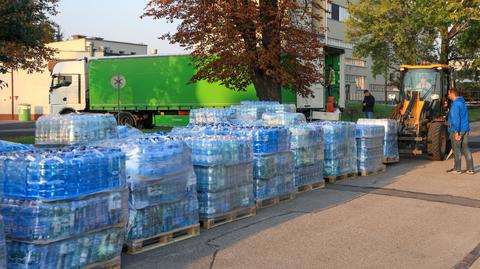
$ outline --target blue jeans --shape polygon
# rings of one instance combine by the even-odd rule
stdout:
[[[468,133],[462,132],[458,134],[460,134],[461,138],[459,141],[456,140],[452,132],[450,135],[451,142],[454,153],[455,162],[454,167],[455,170],[460,171],[461,169],[461,163],[462,155],[465,157],[467,166],[467,170],[472,171],[474,170],[473,159],[472,154],[468,146]]]
[[[364,117],[368,119],[373,119],[374,117],[374,113],[372,112],[364,112]]]

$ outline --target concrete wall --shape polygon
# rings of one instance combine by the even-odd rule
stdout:
[[[17,119],[17,105],[22,104],[30,104],[32,108],[32,119],[35,119],[44,114],[49,114],[49,88],[51,83],[50,72],[47,67],[41,72],[37,72],[30,74],[23,70],[14,71],[13,76],[13,98],[12,95],[12,88],[11,73],[5,74],[0,74],[0,80],[7,82],[8,85],[0,89],[0,120]],[[148,50],[146,45],[119,42],[84,38],[79,38],[60,42],[56,42],[48,44],[49,47],[57,49],[56,60],[70,60],[93,56],[100,57],[119,54],[122,50],[126,56],[131,54],[142,55],[147,54]],[[89,46],[92,44],[96,49],[93,55]],[[12,116],[12,97],[14,101],[13,110],[14,112]],[[108,51],[101,50],[102,47],[108,49]]]

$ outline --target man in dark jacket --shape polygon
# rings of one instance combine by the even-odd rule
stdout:
[[[373,119],[374,117],[374,111],[375,99],[368,90],[365,90],[364,93],[363,107],[362,110],[364,113],[364,117],[366,118]]]
[[[470,175],[474,175],[474,170],[472,153],[468,147],[468,134],[470,130],[468,111],[463,97],[459,96],[456,89],[453,88],[448,91],[448,97],[452,102],[448,116],[449,129],[450,137],[454,153],[455,161],[454,168],[447,171],[448,173],[457,174],[461,174],[461,163],[462,153],[465,158],[467,163],[467,168],[466,173]]]

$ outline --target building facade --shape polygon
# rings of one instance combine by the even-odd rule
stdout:
[[[369,58],[360,59],[353,56],[353,44],[348,43],[346,37],[346,29],[345,20],[349,17],[348,6],[348,0],[331,0],[327,1],[321,0],[312,0],[319,1],[327,12],[322,16],[324,20],[321,26],[326,30],[323,37],[326,45],[325,54],[325,66],[333,65],[337,75],[337,80],[335,85],[339,100],[363,100],[363,91],[368,90],[374,95],[377,101],[385,101],[385,79],[381,75],[374,77],[371,72],[372,60]],[[387,95],[395,94],[397,98],[399,97],[398,90],[388,85],[387,90]],[[340,107],[344,107],[342,103]]]
[[[9,120],[18,118],[17,111],[17,106],[21,104],[27,104],[31,105],[31,109],[32,119],[36,119],[43,114],[49,114],[49,91],[51,83],[50,72],[55,62],[65,60],[73,60],[83,58],[130,55],[144,55],[148,53],[147,45],[105,40],[103,38],[75,35],[69,40],[50,43],[48,46],[57,50],[55,57],[55,61],[50,62],[42,72],[28,73],[24,70],[15,70],[6,74],[0,74],[0,80],[5,81],[7,85],[0,89],[0,120]]]

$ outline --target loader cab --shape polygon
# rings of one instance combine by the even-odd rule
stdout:
[[[419,102],[418,104],[422,106],[422,107],[418,109],[427,114],[425,116],[430,119],[436,118],[439,119],[442,117],[446,116],[446,110],[443,103],[446,99],[450,82],[450,73],[448,65],[436,64],[432,65],[418,65],[414,66],[408,65],[402,65],[400,69],[401,71],[401,96],[404,101],[409,102],[412,98]],[[408,106],[409,105],[404,105],[404,113]]]
[[[84,60],[80,60],[78,61],[65,61],[57,63],[54,67],[51,74],[51,84],[49,94],[49,98],[50,110],[52,114],[65,114],[84,110],[86,106],[86,89],[85,70],[86,64]]]

